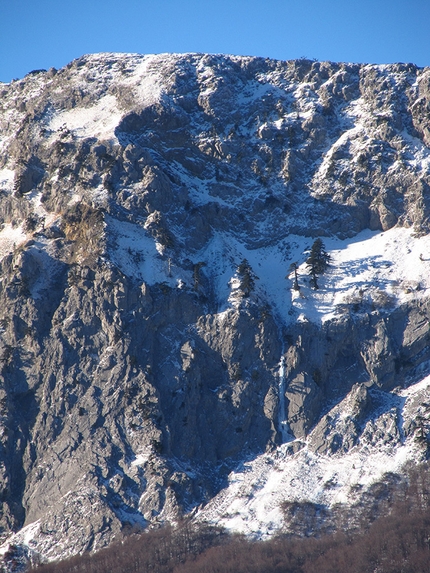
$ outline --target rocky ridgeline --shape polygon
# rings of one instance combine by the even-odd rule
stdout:
[[[171,521],[214,498],[237,461],[278,447],[289,436],[293,444],[303,444],[312,429],[309,448],[318,455],[336,453],[355,447],[375,405],[368,393],[372,387],[388,392],[418,379],[429,369],[429,301],[425,294],[400,306],[362,311],[349,307],[325,324],[281,320],[263,294],[225,298],[208,253],[216,236],[231,237],[249,249],[262,249],[288,240],[289,235],[353,237],[365,228],[384,231],[397,226],[413,227],[417,236],[429,233],[430,197],[430,71],[408,64],[380,66],[200,55],[146,56],[103,54],[83,57],[60,70],[35,72],[10,84],[0,84],[0,266],[1,454],[0,475],[2,539],[28,526],[14,541],[31,553],[51,558],[103,547],[128,528]],[[349,403],[349,419],[336,427],[336,410]],[[393,413],[393,432],[399,432],[398,412]],[[407,427],[413,432],[413,409]]]

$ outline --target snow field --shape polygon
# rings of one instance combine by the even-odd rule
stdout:
[[[301,293],[304,298],[293,292],[293,305],[297,311],[301,311],[307,319],[317,322],[322,322],[335,317],[339,310],[339,305],[359,303],[370,303],[376,308],[384,308],[384,305],[396,305],[421,296],[429,288],[430,270],[430,236],[416,237],[412,229],[396,227],[384,232],[364,231],[352,239],[341,241],[334,239],[325,239],[325,246],[331,257],[331,263],[325,274],[319,278],[319,290],[313,291],[307,286],[306,265],[302,264],[299,269],[299,282],[306,283]]]
[[[236,268],[245,257],[257,276],[254,295],[261,304],[270,303],[278,317],[286,324],[296,320],[308,320],[319,324],[334,318],[348,308],[363,304],[367,310],[397,305],[412,299],[424,296],[430,282],[430,236],[417,237],[411,228],[396,228],[383,232],[365,230],[352,239],[323,238],[325,247],[332,259],[327,271],[318,278],[319,289],[315,290],[310,287],[306,261],[313,239],[292,235],[277,245],[251,250],[228,234],[216,233],[203,250],[195,254],[193,263],[203,261],[207,264],[202,271],[210,280],[218,300],[220,313],[240,305],[241,299]],[[192,286],[191,272],[182,270],[180,262],[169,258],[168,252],[155,242],[142,226],[107,218],[108,227],[116,238],[112,255],[115,263],[128,275],[135,274],[150,285],[165,281],[171,287],[187,285]],[[291,262],[297,262],[300,291],[293,291],[293,274],[290,269]]]
[[[167,257],[163,258],[158,245],[142,226],[135,224],[122,221],[118,221],[110,216],[106,216],[106,221],[108,232],[113,241],[113,247],[111,253],[112,260],[127,276],[135,276],[140,279],[151,285],[158,283],[165,282],[175,287],[176,281],[169,277],[169,266]],[[172,277],[176,277],[176,271],[171,270]]]
[[[256,282],[256,293],[271,303],[285,324],[298,319],[320,323],[333,318],[341,312],[340,305],[351,304],[357,300],[366,302],[366,296],[374,293],[375,304],[398,304],[411,298],[421,296],[428,287],[430,279],[430,237],[415,237],[412,229],[394,228],[384,233],[364,231],[351,240],[324,239],[325,246],[331,257],[331,263],[325,274],[319,277],[319,290],[311,290],[305,262],[313,240],[305,237],[293,236],[273,247],[250,250],[231,237],[215,237],[205,253],[208,266],[217,278],[217,290],[220,300],[229,301],[232,306],[237,305],[237,297],[231,296],[238,287],[240,281],[230,281],[242,258],[247,258],[258,278]],[[292,262],[298,262],[299,293],[292,289],[294,275],[289,269]]]
[[[0,190],[10,193],[13,191],[14,183],[14,171],[6,168],[0,170]]]

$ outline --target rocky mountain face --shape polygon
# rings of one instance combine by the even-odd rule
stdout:
[[[253,497],[276,471],[284,480],[273,511],[280,511],[281,503],[302,499],[290,482],[307,468],[311,492],[323,478],[317,467],[333,468],[353,454],[362,456],[363,472],[349,466],[340,501],[353,504],[388,467],[400,471],[402,463],[427,456],[430,421],[430,393],[423,381],[430,371],[429,319],[430,307],[430,133],[430,70],[407,64],[380,66],[188,54],[150,56],[102,54],[82,57],[60,70],[37,71],[9,84],[0,84],[0,316],[1,444],[0,448],[1,536],[7,548],[48,559],[103,547],[129,527],[157,525],[189,513],[242,530],[233,517],[232,473],[244,459],[251,462],[253,479],[245,493]],[[305,263],[314,238],[322,237],[332,261],[316,292],[309,287]],[[392,246],[393,257],[342,258],[355,243],[380,240]],[[249,261],[253,285],[248,291],[237,269],[243,259]],[[289,530],[289,520],[264,525],[264,515],[250,533],[269,533],[276,524]],[[332,481],[317,500],[326,505],[337,502]],[[377,471],[363,461],[373,455],[389,456]],[[300,291],[295,290],[292,263],[297,262]]]

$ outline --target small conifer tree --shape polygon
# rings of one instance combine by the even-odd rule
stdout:
[[[317,238],[312,245],[310,254],[306,262],[309,273],[311,276],[311,286],[315,289],[319,289],[317,280],[318,276],[324,273],[330,261],[330,255],[326,252],[325,247],[323,241],[319,238]]]
[[[300,289],[298,281],[298,273],[297,275],[298,266],[297,262],[293,262],[290,266],[290,272],[294,272],[294,280],[293,289],[297,291],[301,290]]]
[[[238,267],[237,270],[240,280],[240,289],[243,293],[243,297],[249,297],[250,293],[251,293],[255,286],[255,280],[258,280],[258,278],[253,271],[249,263],[245,257],[242,261]]]
[[[199,289],[201,281],[201,268],[207,264],[204,262],[199,262],[194,265],[193,272],[193,282],[194,290],[196,291]]]

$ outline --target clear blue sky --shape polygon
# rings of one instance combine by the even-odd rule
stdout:
[[[321,60],[379,63],[412,62],[420,66],[430,66],[430,0],[115,0],[0,0],[0,81],[7,82],[14,78],[20,78],[33,69],[60,67],[83,54],[106,51],[149,53],[172,52],[204,52],[262,56],[283,59],[290,59],[304,56]]]

